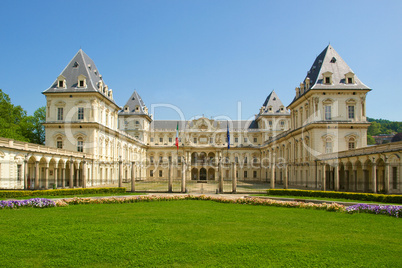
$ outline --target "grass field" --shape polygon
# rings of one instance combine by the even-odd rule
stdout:
[[[299,209],[217,203],[210,201],[185,200],[181,201],[148,202],[129,204],[73,205],[66,207],[39,209],[28,208],[0,210],[0,267],[107,267],[142,266],[187,266],[308,267],[402,267],[402,220],[393,217],[368,214],[351,214]]]

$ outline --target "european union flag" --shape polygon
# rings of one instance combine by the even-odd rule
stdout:
[[[228,122],[227,123],[227,135],[228,149],[230,149],[230,136]]]

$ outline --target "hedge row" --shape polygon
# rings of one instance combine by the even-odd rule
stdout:
[[[354,200],[371,201],[378,202],[391,203],[402,204],[402,195],[389,195],[381,194],[359,193],[344,192],[326,191],[300,190],[279,189],[268,189],[268,195],[279,195],[290,196],[313,197],[319,197],[338,198]]]
[[[69,195],[92,194],[98,194],[109,193],[107,194],[125,193],[127,188],[121,187],[115,187],[113,188],[84,188],[66,189],[44,190],[36,190],[32,191],[28,190],[0,190],[0,198],[16,198],[20,197],[41,196],[60,196]]]

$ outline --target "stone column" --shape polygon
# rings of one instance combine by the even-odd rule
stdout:
[[[288,187],[288,165],[285,164],[284,167],[284,189],[287,189]]]
[[[377,179],[376,168],[376,164],[373,160],[372,169],[372,179],[373,189],[373,193],[376,193],[377,191]]]
[[[172,166],[172,162],[170,161],[169,160],[168,167],[168,192],[170,192],[170,194],[173,190],[173,176],[172,172],[173,170]]]
[[[135,168],[135,161],[132,162],[131,177],[131,192],[135,192],[135,178],[136,180],[135,175],[136,175]]]
[[[24,163],[24,190],[27,190],[28,188],[28,175],[29,177],[28,170],[28,160],[25,160]]]
[[[221,159],[220,159],[218,164],[219,174],[219,178],[218,191],[219,193],[223,193],[223,169]]]
[[[118,187],[122,187],[123,170],[123,163],[121,159],[119,161],[119,176]]]
[[[66,170],[64,166],[62,169],[62,188],[65,189],[65,183],[66,171],[65,173]]]
[[[182,183],[181,192],[184,193],[186,192],[186,162],[183,156],[182,165]]]
[[[271,158],[271,178],[270,187],[271,189],[275,189],[275,171],[276,173],[275,166],[275,158],[274,153],[272,153]]]
[[[58,168],[57,166],[54,170],[54,176],[55,184],[55,188],[59,187],[58,186],[57,184],[59,172],[58,173]]]
[[[321,164],[323,165],[322,169],[322,190],[325,191],[326,191],[326,164],[325,162]]]
[[[70,162],[70,172],[69,176],[70,174],[69,183],[69,188],[74,188],[73,175],[74,177],[74,165],[72,159]]]
[[[83,161],[82,176],[82,184],[83,182],[82,187],[85,188],[86,188],[87,180],[87,164],[85,160]]]
[[[334,189],[335,191],[339,191],[339,167],[337,163],[336,163],[334,167]]]
[[[385,176],[384,180],[385,184],[385,192],[388,193],[389,193],[390,186],[389,188],[390,180],[390,166],[388,160],[388,158],[386,158],[385,161],[384,170]]]
[[[236,193],[237,189],[236,190],[237,186],[237,177],[236,172],[237,174],[236,169],[236,163],[233,162],[232,165],[232,170],[233,174],[232,179],[232,193]]]
[[[39,161],[36,161],[35,164],[35,172],[34,187],[35,190],[39,189],[39,173],[40,175],[39,168]]]
[[[49,168],[48,163],[45,168],[45,187],[44,187],[46,191],[48,189],[49,175]]]

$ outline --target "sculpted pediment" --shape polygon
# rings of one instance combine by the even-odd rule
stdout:
[[[215,131],[219,126],[219,122],[215,123],[215,120],[206,118],[204,117],[200,117],[202,118],[195,119],[191,121],[189,125],[189,129],[199,131]]]

